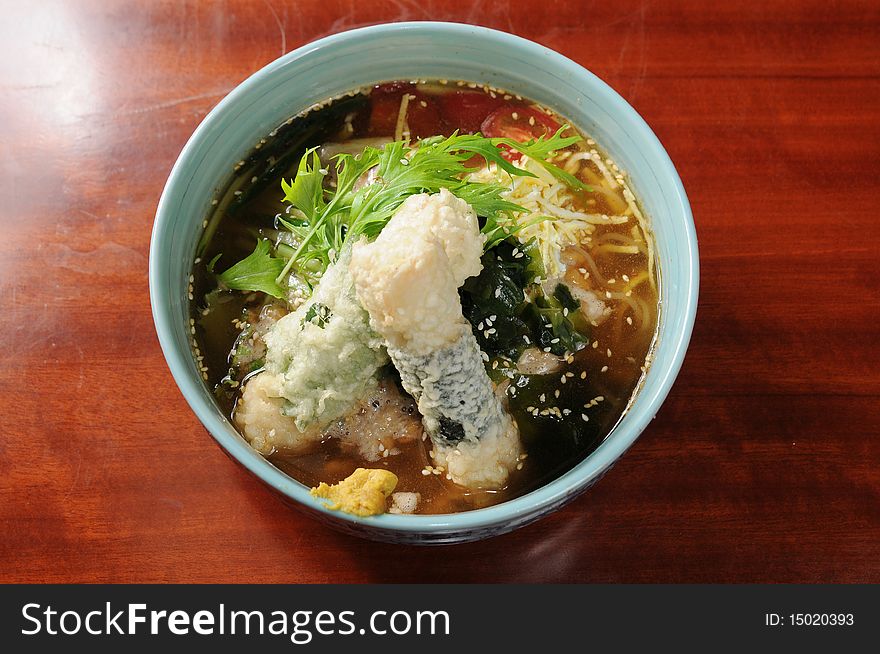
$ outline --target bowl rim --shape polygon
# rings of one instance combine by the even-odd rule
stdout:
[[[276,59],[251,75],[225,96],[204,118],[188,140],[174,164],[159,200],[150,243],[149,282],[153,319],[162,351],[174,379],[190,407],[218,444],[241,465],[277,492],[310,509],[358,527],[414,534],[431,534],[485,529],[496,525],[524,523],[575,496],[607,471],[639,437],[665,400],[682,365],[691,336],[696,315],[699,285],[699,259],[696,232],[691,210],[683,185],[672,161],[657,137],[636,110],[604,81],[579,64],[557,52],[525,38],[490,28],[460,23],[428,21],[377,24],[340,32],[308,43]],[[645,157],[665,168],[673,182],[671,197],[685,229],[686,243],[680,244],[687,257],[684,262],[684,319],[680,330],[664,334],[659,346],[672,351],[670,362],[650,394],[640,393],[631,411],[638,406],[634,420],[625,428],[615,427],[598,448],[560,477],[526,494],[489,507],[454,514],[420,515],[383,514],[366,518],[328,509],[323,502],[309,495],[309,489],[267,461],[240,438],[229,434],[229,424],[214,404],[206,402],[199,386],[203,381],[190,374],[190,361],[176,348],[173,323],[160,281],[162,262],[161,244],[166,240],[172,216],[168,208],[174,188],[185,182],[186,172],[198,144],[207,137],[215,123],[248,95],[250,89],[279,68],[315,51],[325,49],[358,37],[384,38],[411,31],[445,32],[491,40],[512,47],[568,75],[604,98],[614,110],[626,115],[634,137],[645,149]]]

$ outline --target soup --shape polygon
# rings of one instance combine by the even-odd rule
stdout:
[[[258,142],[213,201],[193,266],[190,295],[194,356],[218,403],[252,445],[277,466],[338,508],[358,513],[451,513],[492,505],[531,492],[577,465],[607,437],[629,407],[650,363],[657,330],[659,284],[650,232],[625,175],[590,137],[547,108],[502,90],[459,81],[390,82],[337,97],[289,120]]]

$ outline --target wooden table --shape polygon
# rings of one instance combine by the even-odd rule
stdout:
[[[639,582],[880,582],[880,265],[880,182],[880,6],[875,2],[636,2],[370,2],[257,0],[216,3],[90,1],[3,2],[0,30],[0,404],[0,580],[22,582],[146,581],[245,582],[548,581]],[[435,549],[375,544],[339,534],[286,507],[223,454],[185,404],[166,367],[152,326],[147,283],[148,246],[154,211],[169,169],[195,126],[221,97],[260,66],[314,38],[356,26],[407,18],[476,22],[520,34],[566,54],[607,80],[647,119],[676,162],[692,203],[701,246],[702,284],[698,320],[687,360],[669,399],[637,444],[591,492],[542,522],[488,542]]]

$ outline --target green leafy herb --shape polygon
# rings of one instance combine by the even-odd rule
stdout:
[[[324,172],[322,172],[320,159],[315,149],[311,149],[300,160],[294,183],[289,183],[282,179],[281,186],[285,194],[284,201],[296,207],[307,217],[313,217],[319,214],[325,207],[323,185]]]
[[[302,320],[303,325],[307,322],[312,323],[323,329],[332,316],[331,310],[325,305],[315,301],[307,310],[305,315]]]
[[[520,143],[509,139],[501,138],[491,139],[495,145],[505,145],[526,155],[533,160],[537,162],[555,177],[570,187],[581,190],[592,191],[590,187],[574,176],[548,161],[555,151],[571,145],[580,141],[581,137],[577,135],[563,138],[562,133],[570,128],[565,124],[551,137],[542,136],[536,140],[525,143]]]
[[[435,193],[444,187],[472,206],[476,214],[484,218],[488,244],[492,246],[513,232],[513,214],[523,208],[502,198],[505,188],[499,185],[474,182],[463,179],[470,170],[464,163],[476,154],[513,175],[534,176],[529,172],[518,168],[503,158],[497,146],[505,139],[490,139],[477,135],[455,133],[449,137],[432,137],[410,145],[403,141],[390,142],[380,149],[367,146],[359,155],[341,154],[335,158],[337,181],[335,191],[325,191],[326,199],[317,193],[318,181],[327,172],[313,151],[306,154],[300,164],[297,176],[293,181],[284,183],[285,198],[303,218],[303,224],[283,223],[297,238],[299,245],[276,280],[280,283],[293,267],[303,270],[305,263],[316,260],[328,266],[333,252],[339,252],[346,241],[355,239],[363,234],[371,238],[377,235],[407,197],[422,192]],[[561,130],[556,135],[512,146],[539,160],[551,152],[576,142],[581,137],[561,137]],[[375,169],[374,182],[357,185],[371,169]]]
[[[218,280],[227,288],[235,290],[260,291],[278,298],[285,298],[285,290],[276,280],[285,264],[283,260],[270,255],[271,246],[268,240],[259,239],[253,252],[243,260],[235,264],[224,272],[217,275]],[[220,255],[209,263],[212,270]]]
[[[359,155],[339,154],[332,163],[336,174],[335,189],[324,184],[331,163],[321,163],[315,149],[308,150],[300,161],[296,176],[290,181],[282,180],[284,199],[290,206],[287,213],[278,217],[279,224],[293,235],[294,246],[277,247],[274,257],[262,248],[240,264],[249,263],[244,269],[234,267],[225,273],[227,287],[262,291],[281,297],[287,275],[293,270],[309,285],[313,285],[345,244],[363,235],[374,239],[408,196],[424,192],[435,193],[444,188],[468,203],[480,218],[488,251],[524,227],[516,222],[513,216],[524,209],[502,197],[504,186],[465,179],[471,170],[465,163],[475,155],[515,176],[535,176],[503,158],[498,146],[502,144],[519,151],[542,164],[553,174],[575,187],[583,186],[580,181],[545,160],[555,152],[580,140],[579,136],[561,136],[568,126],[564,126],[556,134],[521,143],[501,138],[487,138],[477,134],[457,134],[427,138],[411,145],[404,141],[391,142],[380,148],[366,147]],[[272,272],[274,284],[265,283]],[[259,281],[260,288],[253,284],[244,288],[251,281]]]

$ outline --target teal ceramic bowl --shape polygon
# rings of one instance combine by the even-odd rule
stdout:
[[[184,147],[168,179],[157,210],[150,252],[150,291],[155,325],[168,365],[186,400],[222,449],[284,499],[336,527],[365,537],[396,542],[437,543],[475,540],[510,531],[555,510],[595,483],[634,442],[660,408],[681,366],[694,323],[698,293],[698,249],[690,208],[678,174],[660,142],[633,108],[606,84],[576,63],[540,45],[506,33],[469,25],[429,22],[380,25],[341,33],[313,42],[274,61],[239,85],[210,112]],[[642,387],[627,414],[599,448],[573,469],[540,489],[500,505],[464,513],[432,516],[386,515],[362,518],[328,510],[301,485],[253,451],[221,412],[199,374],[191,352],[188,330],[188,280],[196,246],[212,197],[228,177],[233,164],[243,158],[258,140],[283,121],[316,103],[364,85],[388,80],[418,78],[456,79],[490,84],[526,96],[554,109],[591,134],[628,173],[651,223],[655,238],[661,279],[661,309],[657,352]]]

